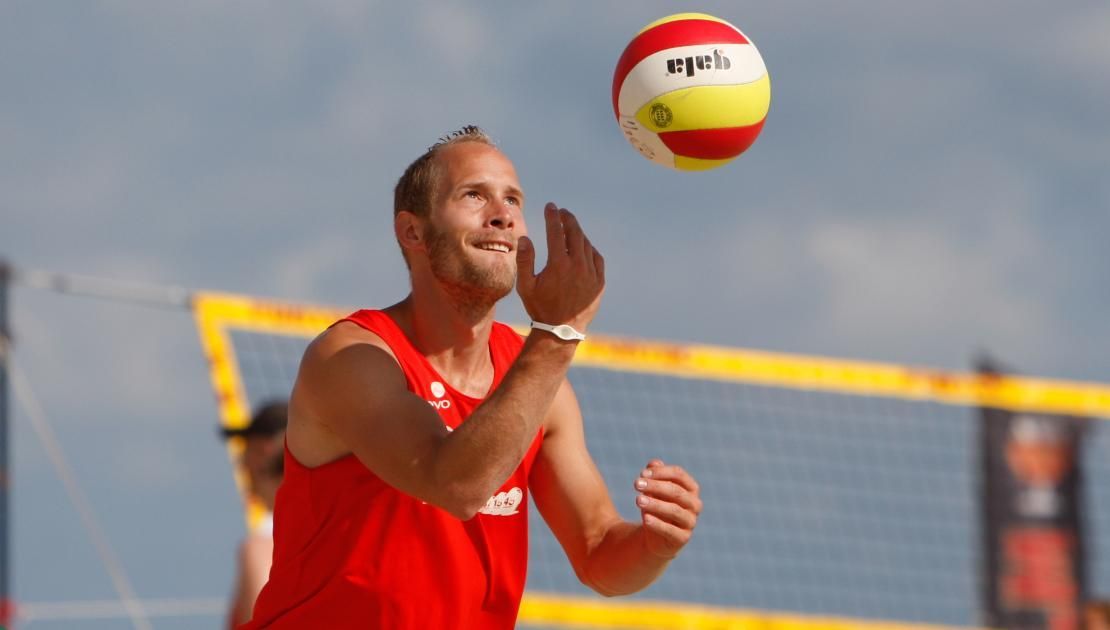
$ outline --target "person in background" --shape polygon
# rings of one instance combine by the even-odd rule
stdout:
[[[1087,630],[1110,630],[1110,600],[1087,601],[1084,608],[1084,628]]]
[[[244,440],[241,464],[247,476],[247,489],[251,498],[266,509],[265,515],[240,544],[237,556],[237,573],[234,593],[228,617],[228,627],[233,628],[249,620],[258,594],[268,579],[273,553],[273,509],[277,490],[282,481],[284,469],[284,441],[288,412],[286,403],[275,401],[266,404],[259,408],[247,426],[235,429],[223,428],[221,434],[225,440],[235,438]]]

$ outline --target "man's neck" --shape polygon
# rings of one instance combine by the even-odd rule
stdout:
[[[493,379],[492,361],[489,352],[489,340],[495,313],[494,305],[485,306],[459,303],[442,291],[414,291],[403,301],[386,309],[398,323],[414,345],[450,385],[465,394],[480,398],[486,395]]]

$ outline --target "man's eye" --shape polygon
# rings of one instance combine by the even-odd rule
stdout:
[[[465,195],[466,197],[475,199],[480,198],[479,192],[475,191],[467,191]]]
[[[506,201],[511,204],[519,206],[520,202],[518,198],[513,197],[509,197]]]

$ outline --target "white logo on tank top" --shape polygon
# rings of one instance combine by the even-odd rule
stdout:
[[[430,382],[430,389],[432,393],[438,400],[428,400],[427,402],[432,406],[438,410],[447,409],[451,408],[452,404],[449,399],[443,399],[446,393],[446,389],[442,382],[436,381]]]
[[[479,510],[479,513],[494,516],[508,516],[517,514],[523,499],[523,491],[518,487],[514,487],[506,492],[501,492],[493,496],[489,499],[484,507]]]

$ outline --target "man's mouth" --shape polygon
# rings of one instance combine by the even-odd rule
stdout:
[[[475,247],[488,251],[493,251],[503,253],[508,253],[512,251],[512,247],[508,242],[502,241],[483,241],[475,244]]]

